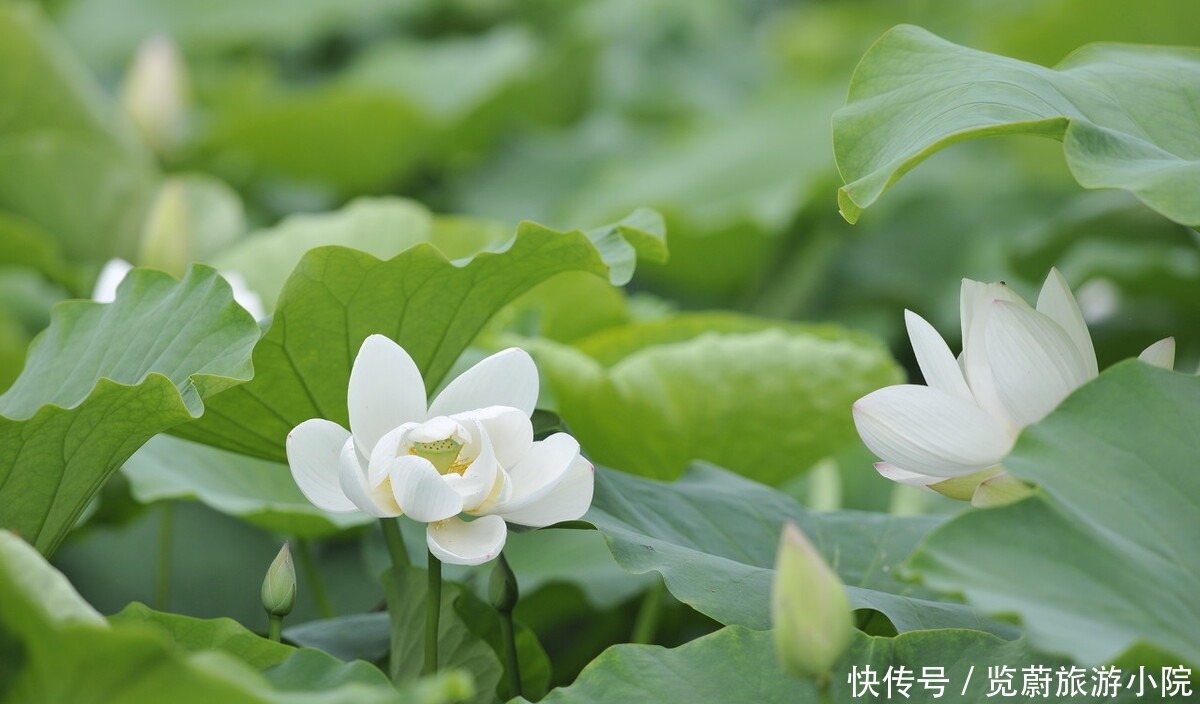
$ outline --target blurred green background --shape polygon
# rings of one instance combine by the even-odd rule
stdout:
[[[598,283],[570,287],[569,310],[542,310],[539,333],[566,343],[611,323],[654,319],[672,311],[728,310],[784,320],[830,321],[883,338],[911,375],[915,369],[903,330],[901,310],[916,310],[950,338],[957,337],[959,279],[1003,280],[1031,295],[1052,265],[1060,268],[1077,292],[1104,367],[1167,335],[1177,336],[1181,368],[1193,369],[1200,354],[1200,257],[1196,232],[1163,219],[1123,192],[1084,192],[1071,177],[1055,141],[1008,137],[956,145],[904,179],[854,227],[838,216],[829,116],[841,105],[856,62],[879,34],[899,23],[918,24],[957,43],[1051,66],[1082,44],[1099,41],[1200,45],[1200,6],[1189,0],[1161,0],[1132,7],[1121,0],[895,0],[786,2],[769,0],[140,0],[49,0],[0,25],[0,391],[19,374],[27,344],[47,323],[56,300],[89,296],[97,271],[113,255],[166,268],[181,260],[221,261],[223,250],[293,214],[332,211],[362,196],[402,196],[436,211],[472,217],[440,234],[466,254],[525,219],[564,229],[597,225],[648,205],[666,216],[672,257],[666,265],[642,265],[624,294]],[[607,644],[624,639],[647,581],[621,573],[595,535],[559,548],[579,561],[529,579],[522,616],[542,636],[564,682]],[[270,534],[196,504],[178,504],[170,609],[200,616],[231,615],[258,628],[257,581],[279,544]],[[90,522],[56,560],[99,609],[113,612],[131,599],[152,600],[160,511],[138,506],[119,476]],[[382,562],[380,536],[352,532],[312,545],[340,613],[371,609],[382,598],[370,574]],[[169,36],[182,63],[181,98],[165,123],[138,119],[134,70],[140,46]],[[186,256],[173,258],[144,245],[159,183],[182,176],[195,211]],[[891,485],[875,479],[863,450],[845,462],[869,488],[844,478],[843,505],[887,509]],[[711,627],[701,617],[680,608],[668,612],[662,643],[679,642]],[[519,308],[497,321],[495,332],[530,332]],[[529,535],[514,540],[535,555],[560,538]],[[310,597],[303,597],[298,622],[317,614]],[[45,90],[49,75],[68,77],[59,90]],[[812,487],[798,484],[792,492],[813,500]]]

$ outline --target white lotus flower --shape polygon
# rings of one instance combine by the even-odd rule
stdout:
[[[132,263],[120,258],[113,258],[106,263],[99,276],[93,289],[92,300],[101,303],[108,303],[115,300],[118,287],[133,267]],[[220,272],[230,286],[235,301],[245,309],[257,320],[265,318],[265,311],[260,296],[249,287],[243,277],[237,271]]]
[[[539,390],[538,370],[526,352],[513,348],[491,355],[455,379],[427,406],[423,378],[407,351],[386,337],[374,335],[365,340],[353,364],[347,399],[351,431],[329,420],[313,419],[300,424],[287,437],[287,454],[293,477],[304,494],[316,507],[333,512],[363,511],[378,517],[407,516],[426,525],[429,551],[444,562],[474,566],[497,557],[506,542],[507,522],[538,528],[580,517],[588,510],[593,494],[593,466],[581,456],[577,440],[562,432],[535,443],[530,420]]]
[[[933,326],[916,314],[905,310],[907,330],[926,386],[906,384],[882,388],[858,400],[853,407],[854,421],[863,442],[884,461],[874,466],[883,476],[901,483],[932,489],[953,497],[985,505],[1019,493],[1024,485],[1004,473],[1000,463],[1011,449],[1021,429],[1044,418],[1072,392],[1099,374],[1095,351],[1079,308],[1062,275],[1053,268],[1042,287],[1035,310],[1003,283],[989,284],[963,279],[960,306],[964,350],[957,360]],[[1174,356],[1174,339],[1168,338],[1150,346],[1141,359],[1170,369]]]

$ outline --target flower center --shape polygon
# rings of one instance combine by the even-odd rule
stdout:
[[[470,461],[463,461],[459,456],[464,445],[451,438],[430,442],[413,442],[409,450],[410,454],[419,456],[429,461],[437,470],[441,474],[456,473],[461,475],[469,465]]]

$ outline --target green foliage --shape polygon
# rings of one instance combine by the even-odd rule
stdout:
[[[1196,564],[1196,377],[1119,364],[1024,434],[1004,466],[1036,487],[1030,499],[983,511],[880,479],[852,424],[851,402],[880,386],[921,380],[904,332],[904,308],[928,318],[957,351],[959,279],[1004,280],[1025,296],[1056,265],[1076,290],[1102,367],[1174,333],[1181,368],[1193,370],[1200,347],[1197,68],[1194,30],[1200,11],[1193,0],[1161,0],[1131,13],[1125,0],[764,2],[721,0],[255,0],[49,0],[0,7],[0,393],[0,524],[0,569],[0,702],[492,702],[512,699],[499,616],[484,598],[492,566],[445,566],[440,677],[420,679],[427,576],[419,567],[388,568],[381,532],[359,513],[324,514],[302,496],[283,461],[286,433],[312,416],[346,424],[346,377],[363,338],[382,332],[412,352],[431,392],[495,348],[516,344],[535,354],[542,378],[534,436],[567,431],[600,468],[587,521],[537,531],[511,526],[504,550],[520,587],[516,634],[524,699],[557,702],[853,701],[851,669],[946,667],[949,699],[988,700],[988,667],[1010,666],[1019,692],[1024,667],[1199,665]],[[849,588],[856,633],[825,686],[783,675],[773,648],[768,596],[783,521],[796,521]],[[299,584],[281,645],[262,637],[261,575],[284,539],[292,542]],[[114,255],[161,271],[135,270],[112,305],[59,301],[89,295],[97,271]],[[170,138],[135,132],[125,114],[136,84],[143,111],[169,113]],[[252,322],[215,272],[192,263],[204,262],[263,297],[267,316]],[[425,526],[402,518],[402,538],[412,555],[425,554]],[[1132,701],[1137,697],[1059,696],[1053,681],[1046,702]],[[1051,140],[982,140],[987,135],[1037,135]],[[934,701],[919,683],[906,701]]]
[[[315,538],[335,534],[349,528],[367,523],[369,518],[360,514],[330,514],[314,507],[299,490],[286,465],[237,454],[167,436],[158,436],[145,445],[124,464],[122,471],[129,481],[132,494],[141,503],[178,499],[197,500],[214,509],[270,531],[305,538]]]
[[[443,581],[439,625],[439,665],[443,668],[460,668],[474,674],[476,696],[472,701],[482,704],[494,701],[499,685],[502,700],[508,699],[504,692],[508,688],[502,681],[504,671],[499,614],[475,594],[452,582]],[[423,662],[427,588],[427,575],[424,569],[405,567],[383,574],[391,623],[392,679],[398,683],[414,679],[420,674]],[[526,628],[517,627],[516,640],[524,690],[532,696],[539,696],[548,688],[550,676],[549,662],[535,635]],[[309,637],[337,637],[312,625],[308,631]],[[350,624],[343,622],[335,625],[340,629]],[[354,635],[347,633],[343,638],[352,639]]]
[[[80,62],[68,52],[36,7],[30,4],[6,4],[0,7],[0,98],[7,108],[0,114],[0,153],[5,167],[0,173],[0,210],[27,220],[48,233],[68,257],[78,262],[132,252],[157,179],[156,168],[122,115],[118,114]],[[8,229],[0,229],[0,244],[9,238]]]
[[[875,609],[887,617],[898,631],[945,628],[973,628],[1011,633],[1007,627],[983,621],[968,607],[940,600],[934,592],[897,580],[895,568],[940,520],[933,517],[904,517],[854,512],[820,513],[805,510],[785,495],[714,467],[699,465],[671,485],[610,471],[598,471],[593,508],[585,518],[604,534],[617,561],[630,572],[660,571],[675,598],[724,624],[763,629],[770,627],[769,592],[779,538],[784,521],[793,520],[810,539],[843,580],[854,609]]]
[[[1084,188],[1125,188],[1166,217],[1187,225],[1200,225],[1200,212],[1193,194],[1200,186],[1200,145],[1194,93],[1200,85],[1200,54],[1193,50],[1094,44],[1076,52],[1054,70],[957,46],[916,27],[902,26],[890,31],[867,53],[852,79],[847,106],[834,117],[835,150],[846,185],[838,194],[843,215],[852,222],[901,176],[940,148],[968,139],[1005,134],[1023,134],[1060,139],[1070,171]]]
[[[1197,450],[1195,429],[1200,421],[1200,378],[1160,370],[1138,362],[1124,362],[1077,392],[1041,423],[1026,429],[1004,465],[1014,474],[1041,487],[1035,496],[1004,508],[965,514],[937,529],[912,560],[912,566],[932,587],[959,592],[984,611],[1020,615],[1032,643],[1043,650],[1066,653],[1086,663],[1109,662],[1136,648],[1132,657],[1200,663],[1195,634],[1200,628],[1200,614],[1193,596],[1200,587],[1196,570],[1200,562],[1200,547],[1187,527],[1200,523],[1200,478],[1192,469]]]
[[[534,346],[561,416],[598,462],[649,477],[677,478],[692,459],[700,459],[719,464],[762,482],[780,485],[825,457],[836,454],[857,441],[848,407],[857,398],[882,385],[899,381],[899,373],[886,351],[872,339],[831,326],[794,325],[734,315],[686,314],[603,330],[568,347],[547,343]]]
[[[306,251],[320,247],[335,245],[355,249],[382,259],[391,259],[406,249],[424,243],[432,244],[450,260],[466,258],[492,245],[498,245],[511,235],[498,226],[483,221],[436,217],[418,203],[403,199],[358,199],[335,213],[316,215],[299,215],[286,219],[275,227],[254,233],[220,255],[214,262],[217,267],[242,273],[250,287],[263,296],[265,304],[272,305]]]
[[[374,702],[393,703],[411,700],[391,687],[382,673],[363,663],[346,664],[315,651],[299,651],[263,639],[227,620],[203,621],[153,612],[136,604],[108,623],[78,596],[63,576],[43,561],[36,551],[10,532],[0,530],[0,630],[20,645],[21,666],[0,692],[4,702],[58,701],[135,704],[169,700],[192,703],[219,701],[233,704]],[[256,671],[277,665],[265,678]],[[450,697],[430,697],[426,700],[445,701]]]
[[[257,457],[283,461],[285,437],[296,425],[310,418],[326,418],[347,425],[346,390],[352,362],[363,339],[374,333],[386,334],[401,343],[417,363],[431,392],[495,311],[534,286],[562,271],[585,271],[620,284],[629,280],[638,255],[660,260],[667,256],[660,218],[648,211],[637,211],[625,221],[591,231],[559,232],[524,222],[511,242],[456,263],[429,244],[416,245],[385,261],[363,252],[336,246],[319,247],[305,254],[281,293],[270,329],[254,348],[254,380],[211,399],[205,417],[178,432],[185,437]],[[339,230],[343,226],[335,218],[328,225]]]
[[[198,502],[180,501],[162,502],[143,511],[132,497],[125,498],[129,505],[122,507],[123,472],[112,478],[100,498],[98,512],[53,555],[54,564],[73,582],[82,596],[102,613],[116,613],[132,601],[153,604],[156,609],[198,618],[232,618],[251,630],[264,630],[268,622],[259,598],[263,575],[283,542],[293,536],[268,533],[236,517],[226,516]],[[376,567],[364,554],[361,530],[322,541],[306,541],[305,548],[313,559],[336,615],[366,612],[382,602],[383,594]],[[291,544],[298,564],[298,591],[295,609],[285,620],[285,629],[323,616],[315,600],[315,587],[300,558],[301,543]],[[169,593],[162,595],[156,585],[165,573]],[[169,550],[161,547],[164,526],[170,532]]]
[[[140,270],[125,280],[113,304],[74,302],[57,306],[51,326],[32,344],[24,372],[0,399],[0,525],[17,532],[47,555],[54,551],[110,474],[141,445],[156,434],[201,415],[204,398],[245,380],[251,373],[248,356],[259,331],[250,316],[234,302],[227,284],[212,270],[198,265],[181,281],[159,272]]]
[[[642,645],[621,645],[604,652],[571,686],[555,690],[544,701],[550,704],[602,704],[651,699],[656,702],[698,704],[737,701],[785,702],[798,701],[858,702],[868,695],[854,692],[848,680],[851,668],[869,668],[880,677],[891,668],[905,667],[916,679],[931,662],[942,668],[949,682],[941,694],[919,683],[913,684],[904,701],[933,703],[964,692],[973,697],[984,697],[989,690],[987,680],[978,669],[979,663],[1012,668],[1014,674],[1031,665],[1055,667],[1061,662],[1032,652],[1023,641],[1007,642],[982,632],[959,630],[939,630],[908,633],[892,638],[857,635],[851,648],[829,680],[828,691],[822,695],[813,681],[791,678],[776,665],[770,633],[731,626],[672,650]],[[1090,701],[1109,702],[1137,701],[1128,692],[1116,697],[1057,696],[1052,688],[1049,696],[1038,700],[1057,703]],[[882,683],[873,689],[881,700],[888,688]]]

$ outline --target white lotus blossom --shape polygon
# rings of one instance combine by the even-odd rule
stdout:
[[[1034,309],[1003,283],[987,284],[967,279],[962,282],[960,305],[963,351],[957,360],[936,330],[918,314],[905,310],[907,330],[926,385],[901,384],[880,389],[858,400],[853,407],[854,420],[863,442],[884,461],[874,465],[883,476],[905,484],[929,488],[953,497],[986,504],[1020,492],[1024,485],[1004,473],[1000,463],[1012,448],[1022,428],[1043,419],[1073,391],[1099,374],[1095,351],[1079,308],[1062,275],[1053,268],[1044,283]],[[1168,338],[1152,345],[1140,357],[1145,361],[1170,369],[1174,360],[1174,339]]]
[[[427,544],[432,554],[446,563],[476,565],[497,557],[506,542],[507,522],[538,528],[581,517],[590,506],[593,490],[593,466],[581,456],[578,442],[565,432],[534,442],[530,419],[539,391],[538,369],[528,354],[513,347],[486,358],[452,381],[428,406],[422,374],[406,351],[388,338],[375,334],[365,340],[354,362],[348,388],[349,431],[329,420],[313,419],[300,424],[287,437],[287,454],[291,471],[302,492],[316,507],[333,512],[362,511],[381,518],[404,515],[427,525]]]
[[[108,261],[103,268],[93,289],[92,300],[101,303],[108,303],[115,300],[118,287],[133,267],[132,263],[120,258],[113,258]],[[261,297],[248,286],[245,280],[239,273],[232,271],[220,272],[230,286],[235,301],[245,309],[258,321],[266,316]]]

